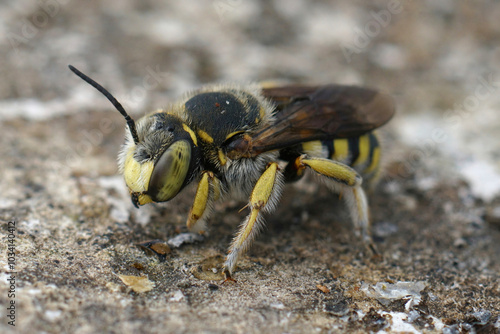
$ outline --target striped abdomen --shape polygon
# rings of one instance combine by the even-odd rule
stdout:
[[[380,170],[380,160],[381,148],[376,133],[372,132],[358,137],[345,138],[329,140],[307,142],[302,144],[302,151],[312,157],[318,157],[331,159],[348,165],[352,167],[362,175],[364,180],[364,184],[369,186],[373,184],[376,180]]]

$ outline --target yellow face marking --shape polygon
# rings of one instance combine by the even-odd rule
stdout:
[[[206,142],[209,143],[213,143],[214,140],[209,134],[202,130],[198,130],[197,132],[201,139]]]
[[[218,157],[221,164],[223,166],[227,163],[227,159],[226,156],[222,150],[223,149],[219,149],[218,152]]]
[[[302,143],[302,147],[305,153],[311,156],[320,156],[323,148],[321,141],[317,140],[315,141],[313,141]]]
[[[133,156],[135,149],[135,145],[129,148],[125,161],[124,168],[124,175],[125,181],[129,189],[133,192],[140,193],[144,192],[148,190],[149,183],[154,167],[153,161],[148,161],[142,164],[135,160]]]
[[[343,161],[344,160],[348,157],[349,151],[348,144],[348,140],[346,139],[335,139],[334,142],[334,148],[335,152],[333,156],[332,155],[332,159],[339,161]]]
[[[354,161],[353,166],[362,164],[366,163],[369,156],[370,150],[370,142],[369,135],[364,135],[360,137],[359,138],[359,144],[358,142],[359,150],[359,155],[355,162]]]
[[[376,147],[373,152],[372,159],[370,165],[362,172],[365,174],[369,174],[376,170],[378,168],[380,161],[380,156],[381,152],[380,147]]]
[[[187,132],[188,132],[193,142],[196,146],[198,146],[197,142],[197,138],[193,130],[190,128],[184,123],[183,124],[183,129]]]

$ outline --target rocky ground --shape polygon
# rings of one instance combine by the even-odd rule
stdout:
[[[500,329],[500,93],[500,20],[500,5],[493,1],[329,1],[259,1],[225,0],[180,2],[90,1],[50,0],[38,2],[26,0],[0,3],[0,173],[1,267],[1,333],[97,333],[175,332],[232,333],[391,332],[498,333]],[[133,209],[122,178],[117,175],[116,156],[123,139],[124,120],[107,101],[66,69],[72,63],[107,87],[136,118],[173,100],[179,94],[208,82],[280,80],[285,82],[358,84],[374,87],[395,96],[398,115],[382,130],[386,171],[377,189],[370,195],[375,243],[381,256],[372,257],[354,235],[342,203],[325,188],[304,180],[287,188],[277,212],[267,217],[267,227],[240,264],[235,283],[222,284],[220,267],[232,235],[247,212],[237,213],[244,204],[232,201],[218,203],[207,237],[197,238],[186,234],[185,220],[194,192],[190,188],[172,202]],[[136,244],[154,239],[162,257],[151,254]]]

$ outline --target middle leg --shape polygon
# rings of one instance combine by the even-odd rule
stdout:
[[[271,162],[257,181],[251,193],[249,205],[251,211],[245,220],[241,225],[239,230],[232,242],[224,266],[224,271],[226,276],[226,280],[231,280],[231,275],[235,268],[239,257],[247,251],[255,237],[264,224],[264,220],[262,216],[262,212],[270,212],[275,208],[280,194],[283,182],[283,177],[277,162]]]

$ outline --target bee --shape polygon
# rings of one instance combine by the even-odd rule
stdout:
[[[154,111],[135,122],[109,92],[89,77],[70,65],[72,71],[103,94],[126,119],[127,127],[125,140],[118,157],[120,170],[130,191],[132,202],[137,207],[153,202],[165,202],[171,200],[193,181],[198,184],[193,204],[187,218],[187,226],[191,231],[202,232],[206,230],[206,223],[213,211],[215,202],[223,198],[248,199],[249,214],[241,224],[230,246],[224,264],[225,280],[231,280],[239,258],[245,253],[264,224],[263,215],[275,210],[285,182],[298,181],[309,169],[334,192],[342,195],[358,235],[371,246],[369,207],[362,182],[369,186],[375,183],[380,170],[380,143],[374,130],[389,121],[395,112],[394,100],[388,95],[367,88],[340,85],[263,87],[256,85],[209,85],[188,94],[164,109]]]

